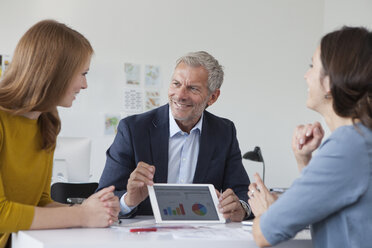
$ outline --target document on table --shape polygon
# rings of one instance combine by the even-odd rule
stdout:
[[[155,225],[154,220],[141,220],[136,222],[128,223],[122,223],[111,227],[127,233],[133,233],[131,232],[139,233],[145,235],[171,235],[175,239],[188,239],[221,240],[241,239],[246,240],[253,240],[251,229],[243,228],[229,228],[224,225],[219,224],[213,225],[187,224],[188,225],[156,224]]]
[[[253,240],[251,232],[242,228],[228,228],[221,226],[220,227],[216,226],[200,226],[194,229],[179,229],[175,231],[172,231],[173,239],[204,239],[211,240],[209,239],[218,240],[229,240],[234,239]]]

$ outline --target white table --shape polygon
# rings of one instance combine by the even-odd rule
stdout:
[[[139,248],[143,247],[150,248],[165,248],[169,247],[184,248],[228,248],[235,247],[233,248],[245,247],[243,248],[257,247],[254,242],[249,227],[242,227],[241,223],[234,223],[211,225],[200,225],[191,229],[181,229],[173,230],[159,228],[157,232],[149,232],[133,233],[129,232],[129,228],[149,226],[149,222],[153,222],[152,217],[144,216],[139,216],[133,219],[123,220],[119,226],[107,228],[77,228],[65,229],[43,230],[21,231],[12,234],[12,248],[26,247],[33,248],[54,248],[77,247],[81,248],[116,247],[128,247]],[[307,230],[298,234],[295,239],[281,244],[276,247],[312,247],[309,231]]]

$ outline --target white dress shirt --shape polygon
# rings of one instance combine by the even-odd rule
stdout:
[[[168,172],[167,183],[177,183],[181,184],[192,183],[194,176],[196,168],[199,151],[200,139],[202,128],[203,113],[200,119],[197,123],[191,130],[189,134],[184,132],[180,129],[171,113],[171,109],[169,109],[169,137],[168,168]],[[120,199],[121,214],[127,214],[131,212],[136,206],[128,207],[125,203],[124,199],[125,193]]]

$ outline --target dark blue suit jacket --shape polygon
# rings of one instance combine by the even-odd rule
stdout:
[[[112,145],[107,151],[107,161],[102,175],[100,179],[98,190],[111,185],[115,185],[116,189],[115,193],[119,198],[126,192],[126,188],[130,174],[135,170],[138,162],[143,161],[156,167],[153,183],[166,183],[168,174],[168,155],[169,133],[169,104],[142,114],[127,117],[120,121],[117,134]],[[247,174],[243,166],[241,154],[236,136],[236,130],[234,124],[230,121],[226,119],[218,117],[204,110],[202,131],[200,141],[200,148],[193,183],[206,183],[213,184],[216,189],[223,191],[230,187],[241,200],[247,201],[247,193],[250,182]],[[152,211],[149,199],[149,197],[137,207],[137,214],[144,215],[151,215]]]

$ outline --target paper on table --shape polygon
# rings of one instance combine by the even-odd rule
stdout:
[[[142,232],[146,235],[164,235],[162,234],[171,235],[175,239],[192,239],[215,240],[220,240],[243,239],[248,241],[253,239],[251,231],[243,228],[226,228],[226,226],[218,224],[214,225],[186,224],[184,225],[174,224],[155,224],[155,219],[149,219],[151,220],[127,221],[110,227],[119,229],[124,232],[130,232],[130,228],[155,228],[158,230],[155,232]]]
[[[196,239],[227,240],[236,239],[253,240],[252,233],[241,228],[221,228],[217,226],[201,226],[192,230],[179,229],[171,232],[174,239]]]

